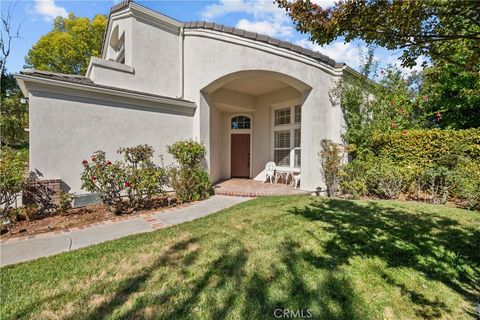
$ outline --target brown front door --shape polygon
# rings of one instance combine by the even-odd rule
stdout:
[[[250,134],[231,134],[231,177],[238,177],[249,178],[250,168]]]

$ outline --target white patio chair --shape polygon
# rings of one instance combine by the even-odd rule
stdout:
[[[295,190],[297,187],[298,185],[299,187],[299,183],[301,179],[301,174],[300,174],[293,176],[293,181]]]
[[[276,166],[275,162],[271,161],[266,164],[265,169],[266,180],[270,180],[270,184],[271,182],[272,184],[275,177],[275,174]]]

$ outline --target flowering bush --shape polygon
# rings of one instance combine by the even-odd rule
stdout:
[[[174,190],[178,199],[183,202],[189,202],[208,198],[213,192],[213,188],[210,179],[206,170],[201,167],[201,163],[205,156],[206,152],[205,146],[192,140],[181,140],[167,147],[167,151],[178,161],[179,167],[172,167],[169,172],[170,183]]]
[[[107,205],[110,211],[116,214],[122,213],[125,209],[123,202],[122,196],[125,189],[125,183],[127,180],[127,175],[121,162],[112,162],[106,159],[105,152],[99,150],[94,153],[91,158],[91,162],[84,160],[82,162],[84,170],[81,176],[82,184],[82,189],[99,194],[103,203]]]
[[[166,173],[164,168],[155,165],[152,160],[153,156],[153,147],[146,145],[139,145],[139,146],[128,148],[119,148],[118,153],[123,155],[124,161],[113,161],[107,160],[103,151],[98,151],[93,154],[91,158],[91,162],[83,160],[84,171],[81,176],[82,184],[82,188],[90,192],[99,193],[103,203],[109,207],[109,210],[117,214],[141,209],[151,206],[151,201],[153,196],[163,193],[163,187],[166,182]]]

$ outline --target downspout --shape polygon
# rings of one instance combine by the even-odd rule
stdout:
[[[184,97],[184,27],[180,27],[180,59],[179,63],[180,69],[180,85],[179,92],[180,90],[179,98],[183,99]]]

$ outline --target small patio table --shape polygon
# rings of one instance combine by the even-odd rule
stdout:
[[[283,178],[285,182],[285,184],[288,184],[289,179],[294,177],[295,174],[300,174],[300,170],[299,168],[277,167],[275,171],[275,183],[278,183],[279,180]]]

